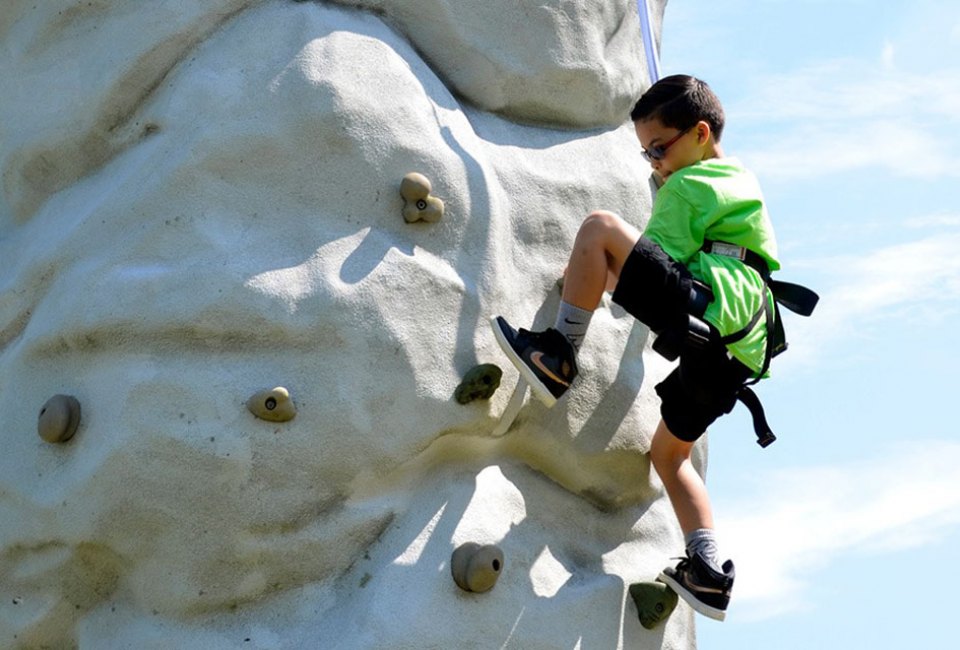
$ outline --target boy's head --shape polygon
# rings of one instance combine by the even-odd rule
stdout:
[[[634,122],[655,119],[660,121],[664,126],[679,129],[686,129],[701,121],[707,122],[710,126],[715,141],[720,142],[725,119],[723,108],[718,97],[712,91],[706,82],[688,75],[674,75],[662,78],[648,89],[638,101],[631,112],[631,118]]]
[[[676,170],[704,159],[722,155],[719,144],[725,121],[723,108],[718,98],[706,83],[694,77],[686,75],[672,75],[659,80],[638,100],[631,113],[638,136],[644,149],[644,156],[664,178]]]

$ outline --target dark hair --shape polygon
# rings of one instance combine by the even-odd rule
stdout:
[[[719,99],[704,81],[688,75],[672,75],[661,79],[651,86],[636,103],[631,113],[631,120],[636,121],[644,121],[657,118],[664,126],[679,129],[689,128],[702,120],[707,122],[710,126],[716,141],[720,141],[725,121],[723,109]]]

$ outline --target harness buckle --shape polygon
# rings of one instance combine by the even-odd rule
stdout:
[[[726,242],[716,241],[712,241],[707,252],[710,253],[738,259],[742,262],[746,260],[747,255],[747,251],[746,247],[738,246]]]

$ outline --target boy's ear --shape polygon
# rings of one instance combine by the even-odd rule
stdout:
[[[696,127],[698,143],[701,144],[705,144],[709,140],[712,130],[708,122],[702,120],[697,123]]]

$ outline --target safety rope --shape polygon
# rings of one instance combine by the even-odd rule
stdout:
[[[638,13],[640,18],[641,28],[641,34],[644,46],[651,84],[657,82],[660,77],[660,71],[659,58],[656,49],[649,9],[649,0],[638,0]]]

